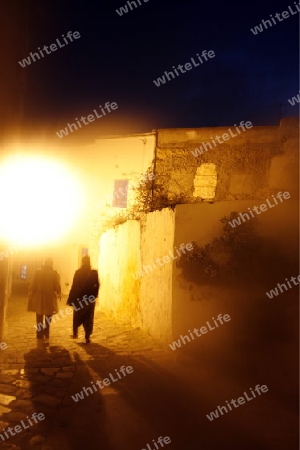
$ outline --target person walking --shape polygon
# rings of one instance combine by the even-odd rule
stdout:
[[[97,270],[91,269],[90,258],[88,255],[82,256],[82,265],[80,269],[76,270],[70,292],[68,297],[67,304],[74,307],[73,316],[73,337],[74,339],[78,338],[78,329],[82,324],[85,332],[85,339],[87,344],[90,343],[90,337],[92,334],[93,330],[95,302],[98,295],[100,284]]]
[[[53,269],[53,259],[47,256],[41,269],[35,272],[32,282],[29,287],[28,306],[28,311],[36,312],[36,336],[39,340],[44,338],[49,339],[50,327],[52,316],[57,313],[59,309],[58,304],[58,298],[61,298],[61,291],[60,278],[58,272]]]

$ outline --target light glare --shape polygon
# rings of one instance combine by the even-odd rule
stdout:
[[[79,185],[74,178],[64,166],[55,161],[35,156],[28,156],[6,161],[0,168],[0,209],[1,213],[0,228],[0,236],[5,239],[21,245],[48,243],[58,239],[69,229],[76,220],[82,206],[82,193]]]

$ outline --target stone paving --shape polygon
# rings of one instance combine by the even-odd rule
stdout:
[[[90,373],[84,363],[94,359],[93,342],[101,346],[103,352],[97,353],[98,362],[105,359],[111,354],[128,355],[136,353],[152,353],[157,356],[164,353],[161,347],[153,342],[149,336],[139,330],[123,323],[117,323],[96,311],[94,330],[90,347],[91,354],[87,353],[83,330],[81,326],[78,341],[70,338],[72,327],[72,316],[67,316],[52,323],[49,341],[36,339],[34,326],[35,322],[35,315],[26,311],[27,302],[25,297],[11,297],[7,314],[7,322],[5,340],[8,349],[0,351],[0,411],[1,415],[0,430],[15,426],[35,412],[45,414],[45,419],[15,436],[8,434],[9,438],[0,444],[1,448],[15,450],[31,448],[49,450],[56,447],[57,442],[47,445],[47,441],[51,438],[51,431],[57,426],[62,428],[70,425],[80,431],[84,431],[89,420],[87,413],[91,411],[91,403],[99,403],[99,398],[95,396],[89,399],[82,405],[76,405],[71,398],[71,393],[80,391],[84,384],[82,380],[91,379]],[[68,446],[64,439],[59,442],[60,448],[76,448]],[[65,298],[61,304],[61,309],[65,309]]]
[[[298,421],[297,411],[282,404],[270,393],[212,422],[207,421],[206,415],[227,399],[236,398],[255,384],[267,382],[261,374],[250,381],[225,376],[220,370],[204,364],[196,367],[193,362],[163,348],[140,330],[123,323],[117,323],[96,310],[94,331],[91,344],[85,345],[82,327],[77,340],[71,340],[72,316],[67,316],[52,324],[49,342],[36,340],[34,327],[35,315],[26,311],[27,302],[25,297],[12,297],[9,303],[5,341],[8,346],[6,350],[0,350],[0,434],[12,427],[28,422],[34,412],[44,414],[45,419],[35,423],[13,436],[7,435],[0,448],[6,450],[27,450],[33,448],[39,450],[134,450],[149,449],[146,445],[156,439],[160,436],[169,436],[172,441],[167,450],[195,450],[201,448],[208,450],[230,449],[257,450],[298,450],[296,430]],[[93,393],[89,393],[76,402],[71,398],[76,394],[113,374],[123,366],[133,366],[134,372]],[[65,298],[60,307],[65,309]]]

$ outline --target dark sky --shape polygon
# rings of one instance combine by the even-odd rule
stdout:
[[[279,123],[281,104],[283,116],[298,114],[298,106],[291,107],[287,100],[299,93],[299,13],[254,36],[250,30],[264,19],[288,9],[289,5],[296,9],[293,1],[273,1],[252,3],[236,1],[232,2],[204,0],[150,0],[137,8],[120,17],[115,10],[125,4],[125,0],[94,1],[90,0],[82,1],[41,0],[30,7],[29,40],[28,52],[52,43],[69,31],[79,31],[81,38],[21,70],[26,72],[28,86],[25,107],[25,119],[31,123],[57,128],[63,127],[77,117],[86,116],[106,102],[117,102],[120,108],[108,116],[88,126],[91,131],[116,134],[149,131],[155,128],[180,127],[224,126],[249,120],[255,125],[274,125]],[[203,50],[214,50],[216,57],[158,88],[152,81],[174,66],[184,64]]]

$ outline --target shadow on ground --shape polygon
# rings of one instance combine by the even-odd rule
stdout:
[[[21,450],[25,450],[34,448],[38,450],[82,450],[87,446],[92,449],[96,442],[90,440],[87,432],[93,419],[92,414],[101,409],[101,394],[88,398],[83,402],[76,404],[71,399],[70,393],[82,387],[82,383],[88,383],[91,378],[86,366],[76,354],[73,360],[68,350],[60,346],[49,346],[43,341],[39,341],[36,348],[31,350],[24,355],[25,361],[25,366],[20,377],[15,383],[19,390],[24,392],[22,401],[18,399],[10,403],[9,407],[17,411],[2,415],[2,420],[9,422],[11,426],[19,425],[22,419],[24,425],[21,433],[9,439],[9,444],[20,446]],[[45,418],[37,423],[31,417],[34,412],[43,414]],[[105,449],[110,450],[103,436],[100,423],[98,427],[98,432]]]
[[[248,415],[253,414],[247,405],[242,413],[245,426],[236,423],[238,413],[234,411],[210,423],[206,416],[211,410],[211,404],[205,399],[205,395],[201,398],[187,385],[183,385],[179,377],[172,375],[152,361],[141,356],[117,355],[96,343],[84,347],[86,351],[93,358],[86,364],[98,379],[107,378],[110,373],[115,375],[115,369],[119,370],[121,366],[133,366],[134,372],[119,380],[112,383],[110,387],[99,391],[104,397],[103,404],[106,414],[95,418],[93,430],[95,438],[94,446],[89,448],[96,449],[96,437],[102,420],[106,421],[105,428],[113,444],[113,449],[138,449],[145,448],[148,442],[153,446],[152,441],[160,436],[170,436],[172,443],[169,448],[180,450],[187,448],[191,450],[202,448],[214,450],[224,448],[224,443],[232,449],[249,449],[264,450],[268,447],[256,430],[249,430],[247,423]],[[113,389],[112,395],[105,396],[105,389]],[[118,409],[118,403],[126,405],[123,412]],[[123,435],[117,436],[113,433],[119,430],[123,430]],[[148,432],[143,433],[143,424],[147,424]],[[134,443],[126,439],[134,435]],[[205,386],[202,391],[214,388]],[[86,402],[86,398],[80,402]]]

